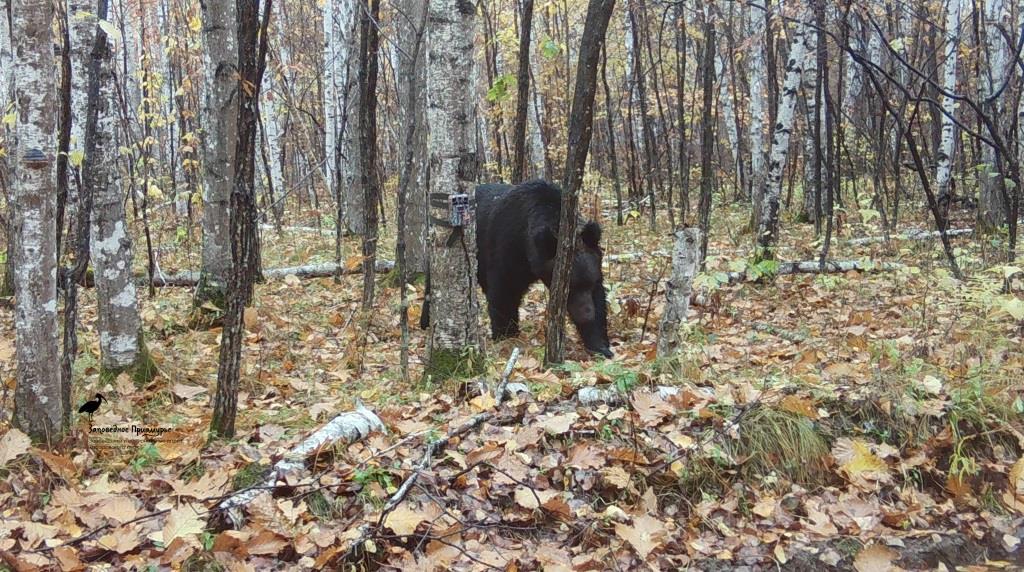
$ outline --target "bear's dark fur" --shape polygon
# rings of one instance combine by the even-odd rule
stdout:
[[[562,190],[544,181],[534,180],[515,186],[503,184],[486,184],[476,187],[478,281],[487,298],[492,334],[495,339],[517,335],[519,331],[519,306],[530,285],[539,281],[550,287],[557,244]],[[567,310],[588,351],[612,357],[607,331],[606,297],[601,268],[602,252],[600,248],[601,227],[591,220],[580,228],[571,274]]]

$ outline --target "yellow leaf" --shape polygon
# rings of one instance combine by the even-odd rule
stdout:
[[[855,558],[853,563],[854,567],[857,572],[885,572],[897,569],[894,566],[893,561],[899,557],[898,553],[890,548],[880,544],[873,544],[862,549]]]
[[[183,538],[202,533],[205,528],[205,521],[192,507],[185,505],[172,510],[167,519],[162,530],[151,534],[150,539],[160,542],[167,547],[175,538]]]
[[[617,522],[615,526],[616,534],[631,545],[641,558],[646,558],[651,552],[662,544],[666,533],[665,525],[659,520],[648,515],[633,518],[633,527]]]
[[[31,444],[31,439],[26,435],[20,431],[12,428],[0,438],[0,467],[3,467],[6,463],[27,452]]]
[[[401,504],[387,515],[384,525],[400,536],[408,536],[413,534],[420,523],[426,520],[432,520],[437,517],[436,511],[429,512],[421,509],[413,508],[405,504]]]

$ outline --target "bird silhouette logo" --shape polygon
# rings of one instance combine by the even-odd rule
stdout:
[[[95,399],[85,402],[78,410],[79,413],[87,413],[89,416],[91,421],[93,413],[97,411],[102,401],[106,400],[102,394],[98,393],[95,395]]]

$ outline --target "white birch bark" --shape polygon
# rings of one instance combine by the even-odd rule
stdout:
[[[785,165],[787,158],[799,90],[808,48],[807,40],[810,35],[803,27],[798,25],[793,30],[790,45],[790,52],[786,67],[786,77],[779,97],[776,124],[773,129],[761,216],[757,237],[757,244],[761,250],[761,256],[771,256],[778,237],[780,197]],[[807,10],[802,7],[798,18],[808,18]]]
[[[814,158],[816,153],[814,133],[815,118],[819,101],[816,52],[817,46],[817,36],[813,31],[804,29],[804,34],[806,46],[802,77],[803,90],[806,109],[806,121],[807,131],[804,138],[803,184],[803,207],[805,215],[808,221],[814,222],[816,217],[815,204],[815,195]]]
[[[89,101],[90,114],[95,118],[90,122],[84,171],[87,187],[94,193],[90,225],[91,240],[90,244],[97,296],[98,322],[101,356],[101,376],[112,377],[139,364],[143,357],[142,332],[136,287],[132,275],[132,247],[125,216],[124,203],[120,185],[120,172],[117,165],[118,149],[115,142],[118,123],[114,73],[114,55],[117,51],[108,38],[107,49],[97,54],[91,49],[95,78],[90,78],[93,101]]]
[[[686,322],[692,288],[692,282],[697,270],[700,257],[701,233],[700,228],[692,227],[675,232],[675,242],[672,259],[672,268],[671,275],[665,286],[666,298],[665,310],[660,322],[657,346],[657,355],[659,359],[667,359],[673,357],[681,343],[680,327]]]
[[[238,76],[237,69],[238,57],[236,8],[234,0],[207,0],[202,3],[203,29],[204,102],[202,109],[203,172],[202,267],[203,278],[197,288],[195,299],[196,308],[210,301],[221,307],[224,303],[224,295],[232,267],[229,204],[234,172],[234,150],[236,142],[238,107]]]
[[[956,102],[952,97],[942,96],[941,104],[944,113],[941,118],[941,135],[937,158],[936,186],[938,190],[938,196],[943,197],[948,195],[952,162],[955,146],[956,126],[952,118],[956,108]],[[961,0],[945,0],[945,23],[944,64],[942,86],[946,92],[956,92],[957,65],[961,17]]]
[[[265,166],[270,175],[270,182],[275,194],[275,200],[281,200],[285,193],[281,149],[281,111],[284,94],[279,76],[284,72],[279,49],[272,59],[268,56],[267,68],[265,72],[260,96],[262,100],[260,110],[263,115],[261,125],[267,141],[267,163]],[[278,27],[284,26],[279,18],[274,18]],[[262,163],[263,158],[261,152],[258,156]],[[280,5],[274,6],[280,11]],[[264,173],[259,173],[261,179]]]
[[[329,163],[340,171],[334,177],[341,186],[340,191],[342,201],[343,219],[340,223],[349,231],[356,234],[363,234],[365,226],[364,207],[365,199],[361,183],[360,156],[358,142],[358,90],[357,86],[358,64],[358,35],[357,31],[359,0],[330,0],[332,7],[331,33],[334,41],[332,46],[325,45],[325,69],[330,78],[330,84],[325,83],[325,99],[329,88],[335,128],[332,135],[333,143],[328,143]],[[339,158],[336,164],[333,158],[335,147]]]
[[[78,188],[74,183],[75,173],[79,171],[84,152],[87,105],[88,65],[97,27],[97,20],[95,16],[95,3],[88,0],[68,0],[67,7],[71,63],[71,117],[69,155],[69,176],[67,210],[67,215],[73,221],[77,207]]]
[[[1008,48],[1000,29],[1012,30],[1009,12],[1009,4],[1004,0],[987,0],[984,4],[984,50],[987,55],[987,70],[983,71],[978,82],[981,101],[988,99],[1000,89],[1006,81],[1008,69]],[[1000,189],[1003,175],[997,171],[995,147],[982,143],[982,161],[986,168],[978,170],[980,181],[980,189],[978,214],[980,227],[989,229],[998,228],[1006,223],[1006,210]],[[989,109],[995,115],[994,120],[998,124],[1008,118],[1006,113],[1008,94],[1004,93]]]
[[[758,226],[762,200],[765,160],[765,127],[768,123],[766,90],[767,86],[766,62],[763,48],[765,44],[765,21],[763,11],[748,5],[746,9],[748,18],[748,35],[750,43],[749,87],[750,109],[749,132],[750,150],[751,154],[750,167],[751,192],[753,201],[754,221],[754,229]]]
[[[0,5],[0,117],[5,116],[11,110],[7,108],[13,100],[13,56],[9,20],[10,0],[1,0]],[[6,261],[3,265],[3,271],[0,275],[0,296],[12,296],[14,286],[13,264],[14,236],[14,228],[12,224],[6,228]],[[13,146],[13,133],[7,122],[0,122],[0,136],[2,136],[2,146],[5,151],[4,156],[0,158],[0,175],[7,181],[11,181],[13,172],[11,168],[10,152]],[[6,215],[9,221],[13,219],[13,205],[8,203]]]
[[[14,156],[18,161],[12,187],[13,192],[15,237],[12,261],[14,269],[17,378],[14,421],[21,430],[35,439],[58,441],[64,428],[64,400],[60,377],[57,329],[57,255],[55,246],[56,170],[57,72],[54,64],[52,30],[54,7],[53,3],[28,0],[12,0],[13,64],[17,123],[15,127],[17,142]]]
[[[729,159],[732,164],[734,181],[738,187],[742,182],[742,177],[739,171],[739,142],[735,112],[732,94],[730,86],[733,80],[730,68],[721,56],[721,50],[716,50],[720,53],[715,60],[716,76],[719,82],[719,106],[729,145]]]
[[[427,72],[426,76],[428,140],[430,168],[430,193],[442,196],[465,193],[471,197],[479,168],[474,139],[475,116],[474,93],[474,40],[476,33],[476,7],[466,0],[429,0],[427,32]],[[476,285],[475,218],[471,217],[462,230],[462,236],[450,246],[446,244],[452,230],[437,224],[430,224],[431,272],[431,315],[430,362],[439,366],[442,360],[459,359],[465,351],[479,351],[482,345],[479,323],[479,303]],[[448,208],[432,208],[431,215],[447,221]]]
[[[399,131],[400,189],[406,189],[405,232],[406,265],[410,272],[425,272],[427,268],[427,134],[425,101],[426,64],[425,33],[418,34],[419,29],[424,26],[422,0],[403,0],[400,5],[403,12],[397,16],[398,40],[401,50],[395,50],[398,74],[401,127]],[[414,128],[411,150],[406,145],[406,128]],[[408,173],[404,172],[406,156],[411,152],[412,159]],[[416,47],[417,38],[422,44]],[[408,183],[403,184],[407,176]]]

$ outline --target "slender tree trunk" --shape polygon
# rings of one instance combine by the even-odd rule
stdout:
[[[658,181],[656,172],[658,168],[652,129],[648,108],[645,75],[643,68],[640,32],[638,20],[642,17],[645,6],[642,0],[629,0],[629,8],[628,13],[632,38],[633,73],[637,91],[637,97],[640,109],[640,127],[642,136],[643,158],[643,168],[644,172],[642,177],[646,182],[648,191],[649,207],[649,224],[651,231],[656,228],[657,195],[655,182]]]
[[[377,171],[377,90],[379,37],[377,24],[379,20],[379,0],[369,0],[368,11],[361,11],[360,63],[359,74],[360,98],[359,135],[362,170],[362,187],[364,191],[364,203],[369,207],[364,210],[365,221],[362,250],[363,256],[363,285],[362,306],[364,310],[371,310],[374,300],[375,268],[378,234],[378,213],[379,179]]]
[[[236,163],[234,154],[237,129],[238,105],[238,46],[236,34],[236,11],[235,0],[203,0],[202,5],[203,37],[204,103],[202,110],[203,138],[203,172],[202,263],[200,282],[197,286],[194,299],[194,307],[199,308],[209,302],[219,308],[226,308],[227,286],[230,278],[232,262],[229,207]]]
[[[1008,48],[1000,30],[1011,30],[1009,10],[1006,0],[987,0],[980,3],[984,8],[984,57],[988,64],[978,82],[981,101],[987,101],[1005,84],[1008,71]],[[999,172],[995,147],[982,143],[982,162],[986,167],[979,172],[981,179],[978,216],[979,220],[978,224],[983,229],[994,229],[1007,224],[1008,205],[1004,203],[1002,186],[1005,182],[1006,175]],[[985,105],[990,116],[998,122],[1008,119],[1006,111],[1008,96],[1004,94]]]
[[[951,197],[950,183],[955,141],[957,129],[953,119],[956,108],[956,102],[952,97],[942,96],[941,137],[937,154],[936,186],[939,203],[944,217],[946,217]],[[942,84],[944,91],[952,93],[956,91],[957,65],[961,19],[961,0],[946,0],[945,8],[944,66]]]
[[[545,363],[550,364],[561,363],[564,355],[564,326],[570,274],[577,240],[578,198],[591,141],[598,66],[608,25],[614,6],[614,0],[589,0],[580,49],[575,86],[570,116],[566,166],[564,177],[557,252],[553,270],[547,310]]]
[[[257,225],[254,186],[256,139],[259,95],[266,61],[268,25],[272,11],[271,0],[266,0],[261,12],[257,0],[236,0],[236,27],[238,51],[237,68],[238,115],[235,120],[237,137],[234,155],[237,159],[230,205],[231,255],[232,269],[220,349],[218,373],[210,430],[213,437],[229,439],[234,438],[242,344],[244,333],[243,311],[252,301],[255,282],[258,278],[259,248],[256,231]]]
[[[118,119],[114,76],[115,62],[111,44],[102,28],[95,27],[97,37],[91,54],[87,124],[84,130],[85,146],[84,179],[92,200],[90,233],[91,257],[94,269],[98,311],[98,326],[101,356],[100,379],[111,380],[127,370],[137,382],[144,383],[151,379],[155,371],[144,344],[136,287],[132,273],[132,243],[126,219],[117,159],[118,153],[115,142]],[[106,17],[103,10],[98,12],[101,19]]]
[[[470,374],[482,368],[482,341],[479,323],[479,304],[476,283],[476,217],[466,216],[462,226],[450,228],[441,223],[450,220],[450,201],[466,201],[472,207],[473,189],[479,169],[479,159],[475,151],[475,119],[473,69],[473,40],[476,29],[476,9],[474,4],[460,0],[429,0],[427,27],[427,113],[430,172],[431,326],[427,374],[442,378]]]
[[[607,131],[610,165],[616,203],[616,223],[620,226],[624,225],[623,214],[623,201],[615,139],[614,126],[614,115],[609,85],[607,79],[607,50],[602,52],[601,75],[604,93]]]
[[[530,85],[530,48],[534,0],[521,0],[521,29],[519,45],[519,64],[517,82],[516,114],[513,137],[514,143],[512,182],[518,183],[524,180],[525,175],[526,151],[526,127],[529,101]]]
[[[405,161],[411,161],[406,169],[404,163],[399,174],[399,187],[407,206],[402,214],[405,251],[405,271],[416,273],[426,272],[429,253],[427,247],[427,134],[425,112],[425,96],[426,68],[423,45],[425,4],[420,0],[403,0],[403,11],[398,16],[399,40],[403,47],[400,54],[397,82],[398,96],[403,129],[399,131],[402,135],[399,155]]]
[[[753,45],[750,52],[751,59],[749,69],[750,110],[749,133],[751,159],[750,164],[750,175],[753,212],[751,229],[757,230],[760,223],[760,215],[763,198],[765,171],[765,128],[768,124],[766,93],[768,80],[766,73],[766,63],[764,47],[770,39],[766,37],[764,16],[758,8],[748,7],[748,33]]]
[[[703,113],[701,139],[701,191],[698,208],[700,238],[698,264],[703,268],[707,250],[714,179],[712,160],[714,145],[716,121],[712,111],[714,97],[716,36],[716,32],[713,18],[707,17],[705,23],[705,45],[702,67]]]
[[[5,110],[14,99],[13,64],[13,54],[11,42],[10,17],[10,1],[0,2],[0,102]],[[0,296],[5,297],[12,296],[14,292],[14,267],[13,262],[15,249],[14,206],[10,194],[6,194],[7,203],[4,222],[6,253],[3,272],[0,276]],[[0,182],[5,190],[11,188],[14,174],[9,152],[0,158]],[[0,126],[0,133],[3,137],[3,147],[10,150],[13,146],[13,129],[4,121]]]
[[[756,238],[756,243],[759,250],[758,257],[773,258],[778,238],[781,188],[794,120],[794,115],[808,47],[806,38],[807,34],[803,26],[798,24],[793,31],[787,64],[785,82],[779,95],[778,108],[773,133],[761,213],[761,219]],[[802,8],[798,19],[806,18],[806,9]]]
[[[17,377],[14,423],[34,440],[54,443],[60,439],[66,427],[64,394],[59,368],[55,367],[59,360],[56,286],[57,266],[55,214],[56,180],[56,78],[53,68],[53,41],[52,28],[54,8],[52,3],[27,0],[12,0],[11,7],[14,53],[13,74],[17,81],[15,89],[17,146],[14,155],[18,160],[13,187],[15,240],[12,261],[14,268]]]

